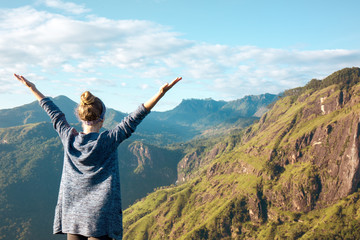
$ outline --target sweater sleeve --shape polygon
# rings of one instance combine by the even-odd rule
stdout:
[[[65,117],[65,115],[53,102],[50,98],[45,98],[41,100],[40,99],[39,103],[42,108],[43,108],[50,118],[54,128],[58,133],[61,138],[63,139],[67,132],[72,129],[68,123]]]
[[[143,104],[142,104],[133,112],[126,117],[118,124],[112,129],[108,131],[108,137],[112,139],[115,143],[119,144],[124,140],[130,137],[133,132],[134,132],[136,128],[141,122],[150,112],[145,108]]]

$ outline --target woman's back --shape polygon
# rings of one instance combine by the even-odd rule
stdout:
[[[134,112],[130,114],[112,129],[99,133],[105,118],[106,108],[102,101],[87,91],[81,95],[81,101],[78,108],[78,116],[83,124],[83,132],[79,133],[69,125],[63,113],[50,99],[45,97],[36,87],[33,83],[21,76],[14,74],[16,78],[29,88],[49,116],[55,129],[58,133],[64,146],[64,161],[59,193],[54,222],[54,234],[61,233],[68,233],[68,239],[82,239],[88,237],[96,237],[122,239],[122,217],[118,160],[117,148],[119,144],[133,133],[138,125],[168,90],[172,88],[181,78],[175,79],[172,83],[163,85],[157,94],[143,104]]]
[[[64,163],[59,195],[55,213],[54,229],[54,233],[68,233],[77,234],[85,236],[100,236],[107,235],[113,238],[121,238],[122,234],[122,212],[121,207],[120,184],[117,150],[118,145],[135,131],[136,127],[149,112],[142,105],[134,112],[125,118],[114,128],[100,133],[96,132],[91,132],[87,134],[79,133],[67,123],[65,116],[49,98],[45,98],[40,101],[40,104],[50,117],[55,129],[58,133],[64,146]]]

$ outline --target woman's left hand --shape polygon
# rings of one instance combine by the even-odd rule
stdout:
[[[164,84],[160,89],[160,93],[163,94],[164,94],[169,90],[178,82],[182,79],[182,77],[178,77],[169,84],[169,83]]]

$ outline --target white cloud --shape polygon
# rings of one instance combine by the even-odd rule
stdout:
[[[303,85],[313,78],[322,78],[330,74],[335,71],[346,67],[359,66],[360,60],[360,50],[327,50],[305,51],[295,50],[258,48],[254,46],[245,46],[235,47],[212,45],[196,45],[179,53],[170,56],[169,65],[173,66],[177,66],[181,65],[186,73],[193,79],[203,80],[204,85],[214,91],[222,94],[222,96],[230,99],[249,94],[258,94],[266,92],[278,93],[283,90]]]
[[[77,68],[70,64],[66,64],[68,63],[62,65],[62,67],[63,71],[66,72],[78,72]]]
[[[149,87],[149,85],[147,84],[141,84],[140,87],[142,90],[148,89]]]
[[[40,2],[42,2],[47,6],[53,8],[60,9],[73,14],[81,14],[85,13],[90,12],[90,9],[85,8],[84,5],[74,4],[76,3],[70,2],[66,2],[59,0],[44,0]]]
[[[74,74],[74,78],[62,80],[66,85],[74,81],[82,83],[93,83],[99,85],[114,86],[117,80],[103,76],[108,74],[109,68],[114,72],[111,77],[122,76],[126,79],[139,79],[147,84],[139,85],[143,89],[147,89],[153,85],[148,82],[152,78],[155,82],[168,81],[179,75],[188,81],[189,91],[193,89],[204,89],[214,95],[209,97],[233,99],[249,94],[257,94],[267,92],[277,93],[285,89],[303,85],[312,78],[321,78],[344,67],[359,66],[360,58],[360,50],[345,50],[341,49],[308,51],[266,48],[261,48],[254,46],[237,46],[215,45],[183,39],[181,35],[164,26],[149,21],[131,20],[114,20],[93,16],[80,20],[71,17],[38,10],[30,7],[24,7],[15,9],[0,10],[0,45],[1,63],[0,79],[1,83],[7,83],[6,87],[0,87],[0,92],[7,91],[15,91],[9,76],[14,72],[39,75],[49,73],[58,75],[69,73]],[[55,1],[46,1],[46,4],[55,6],[65,2]],[[125,86],[119,81],[119,86]],[[70,9],[69,2],[66,6]]]
[[[116,83],[112,81],[109,81],[109,80],[96,77],[86,77],[82,78],[79,78],[73,79],[73,81],[77,87],[83,88],[96,87],[97,91],[101,90],[102,87],[116,87]]]
[[[171,71],[171,69],[170,67],[166,67],[160,66],[161,67],[156,67],[150,68],[146,70],[142,73],[142,77],[144,78],[155,79],[160,79],[166,76],[171,77],[173,77],[175,73]]]

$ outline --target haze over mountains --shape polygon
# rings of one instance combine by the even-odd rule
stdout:
[[[173,110],[161,113],[154,112],[145,119],[131,138],[120,145],[119,154],[120,170],[124,207],[128,207],[124,212],[124,239],[332,239],[360,239],[360,171],[360,68],[347,68],[338,71],[322,80],[312,79],[306,86],[288,90],[280,97],[273,95],[250,96],[231,102],[191,99],[185,100]],[[18,108],[0,111],[0,124],[4,124],[0,131],[0,216],[0,239],[64,239],[50,234],[62,164],[62,147],[45,114],[45,123],[40,116],[42,109],[33,103]],[[125,114],[110,109],[106,116],[106,127],[110,127]],[[64,102],[67,116],[73,112],[75,104],[61,95],[54,100]]]
[[[0,209],[1,216],[0,223],[0,239],[52,239],[58,236],[51,236],[52,220],[60,179],[63,155],[61,143],[52,127],[48,117],[35,100],[34,102],[11,109],[0,110]],[[258,96],[248,96],[240,100],[229,102],[221,101],[193,99],[184,100],[181,104],[172,110],[165,112],[153,112],[145,119],[131,138],[123,142],[119,148],[119,158],[124,208],[158,187],[173,184],[177,181],[177,164],[186,153],[182,143],[204,133],[210,129],[236,129],[247,126],[258,119],[257,115],[258,111],[262,111],[278,97],[275,95],[265,94]],[[70,123],[77,129],[82,130],[74,114],[76,103],[64,96],[59,96],[52,99],[62,109]],[[108,108],[104,128],[112,127],[127,114]]]
[[[240,122],[247,122],[255,120],[265,111],[267,106],[279,97],[270,93],[257,96],[247,96],[238,100],[228,102],[209,99],[192,99],[184,100],[175,108],[169,111],[163,112],[152,112],[140,126],[137,132],[150,138],[160,133],[163,137],[167,134],[173,138],[165,137],[167,139],[161,143],[166,144],[175,142],[188,140],[208,129],[220,124],[225,125],[231,125],[240,119]],[[49,118],[43,110],[39,106],[37,100],[31,103],[11,109],[6,109],[0,110],[0,128],[4,128],[33,123],[45,122],[49,122]],[[77,104],[65,96],[57,96],[53,100],[65,114],[69,123],[80,123],[76,117],[75,112]],[[105,118],[104,128],[111,128],[120,120],[127,115],[127,114],[108,108]],[[160,141],[163,138],[155,138]]]

